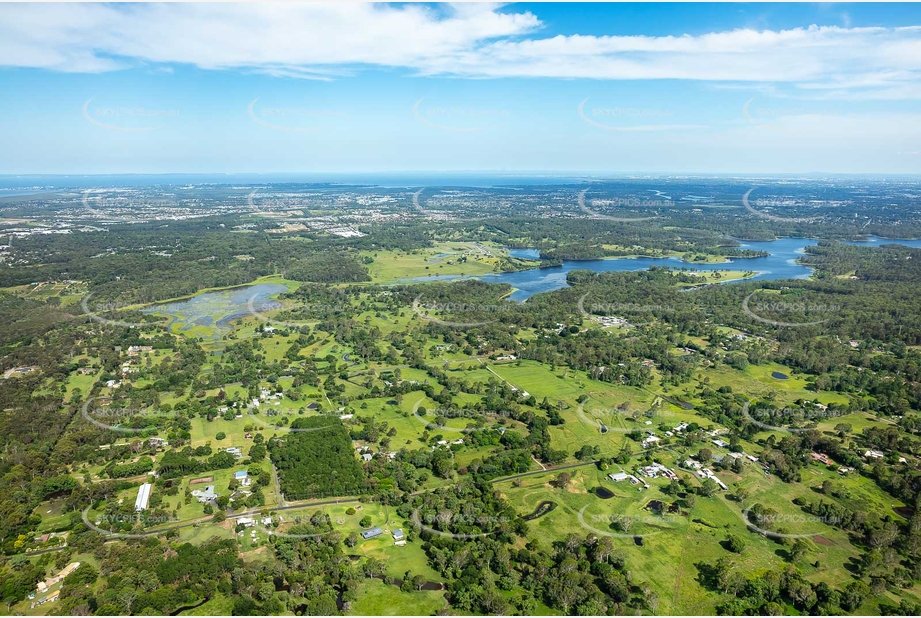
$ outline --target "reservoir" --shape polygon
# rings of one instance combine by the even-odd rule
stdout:
[[[720,264],[692,264],[675,257],[663,258],[617,258],[579,261],[575,260],[564,260],[561,266],[506,273],[493,273],[475,276],[448,275],[419,277],[403,280],[409,282],[440,281],[475,278],[490,283],[507,283],[516,289],[508,298],[521,302],[535,294],[557,290],[567,287],[566,277],[569,272],[575,270],[588,270],[596,272],[625,272],[646,270],[653,266],[702,271],[725,270],[755,271],[757,275],[747,280],[808,279],[812,273],[812,269],[795,261],[805,253],[804,248],[818,243],[813,239],[782,238],[771,241],[743,241],[739,248],[769,252],[768,257],[734,258]],[[850,243],[859,246],[878,246],[889,243],[894,243],[921,249],[921,240],[889,240],[870,237],[867,241]],[[539,251],[535,249],[511,249],[510,256],[524,259],[538,259]]]

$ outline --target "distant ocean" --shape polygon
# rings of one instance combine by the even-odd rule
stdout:
[[[376,186],[388,188],[436,186],[496,187],[503,186],[579,184],[603,178],[590,175],[581,176],[532,173],[532,174],[459,172],[455,173],[379,173],[369,174],[355,173],[246,174],[149,174],[97,175],[0,175],[0,197],[63,189],[83,189],[99,187],[133,187],[159,185],[170,185],[296,183],[313,184]]]

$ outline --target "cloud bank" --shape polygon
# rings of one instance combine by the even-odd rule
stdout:
[[[327,79],[372,67],[399,69],[423,76],[565,78],[608,80],[672,79],[748,83],[787,83],[816,98],[913,99],[921,97],[921,25],[898,28],[811,26],[778,31],[745,29],[680,36],[541,36],[544,24],[532,13],[498,5],[274,4],[126,4],[0,5],[0,66],[37,68],[65,72],[106,72],[144,65],[167,71],[170,65],[189,65],[208,70],[245,70],[292,77]]]

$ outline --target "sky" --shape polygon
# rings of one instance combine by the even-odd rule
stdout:
[[[921,174],[921,4],[566,4],[544,3],[506,4],[71,4],[0,4],[0,174],[243,173],[310,173],[442,171],[601,173],[856,173]]]

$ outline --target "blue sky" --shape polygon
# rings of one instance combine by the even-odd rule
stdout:
[[[122,5],[118,4],[0,5],[0,135],[0,174],[59,173],[506,171],[698,173],[921,173],[921,6],[901,4],[524,4],[498,5]]]

